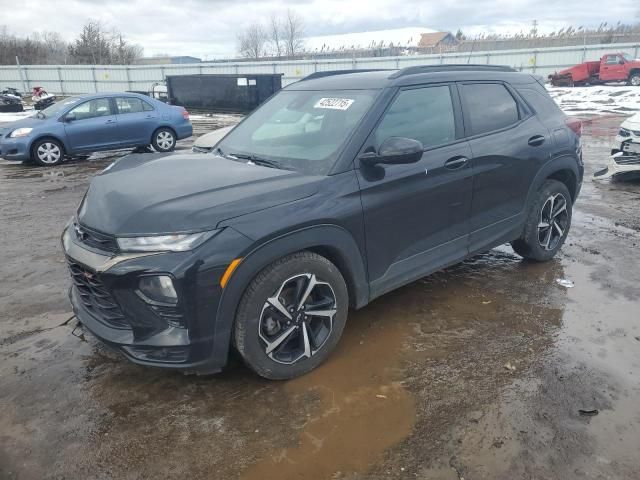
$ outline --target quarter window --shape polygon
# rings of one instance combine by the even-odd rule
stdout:
[[[75,115],[76,120],[80,120],[104,116],[112,115],[109,99],[105,98],[96,99],[83,103],[72,109],[69,113]]]
[[[427,148],[448,143],[455,140],[455,127],[454,110],[449,86],[435,86],[401,91],[385,114],[375,133],[375,141],[378,146],[389,137],[404,137],[419,140]]]
[[[519,118],[518,104],[504,85],[500,84],[466,84],[462,87],[465,100],[466,114],[470,124],[470,135],[476,135],[496,130],[510,126],[518,122]]]

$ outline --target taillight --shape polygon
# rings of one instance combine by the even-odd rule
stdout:
[[[566,125],[579,137],[581,137],[582,131],[582,122],[579,120],[572,118],[567,118],[565,121]]]
[[[183,117],[185,120],[189,120],[190,116],[188,111],[187,110],[183,110],[182,115],[183,113]]]

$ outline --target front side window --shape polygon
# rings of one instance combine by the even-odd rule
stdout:
[[[607,57],[606,62],[607,65],[613,65],[618,63],[619,61],[619,57],[616,55],[611,55]]]
[[[80,120],[104,116],[112,115],[109,99],[105,98],[95,99],[81,104],[69,111],[69,114],[73,114],[76,120]]]
[[[225,156],[241,158],[248,156],[257,157],[275,162],[287,168],[310,174],[324,175],[328,173],[335,162],[343,146],[359,122],[370,107],[378,91],[372,90],[334,90],[330,91],[283,91],[279,93],[253,113],[234,129],[217,145]]]
[[[116,97],[116,104],[118,109],[118,113],[121,114],[138,113],[148,110],[144,107],[149,104],[147,104],[140,99],[132,97]]]
[[[405,137],[420,141],[425,148],[446,144],[455,140],[455,127],[454,110],[449,86],[435,86],[401,91],[390,106],[376,130],[375,137],[375,143],[378,148],[388,137]]]
[[[465,101],[466,118],[470,125],[470,135],[476,135],[504,128],[513,125],[519,121],[519,115],[518,104],[511,94],[503,84],[481,83],[483,84],[466,84],[462,86],[462,89]]]

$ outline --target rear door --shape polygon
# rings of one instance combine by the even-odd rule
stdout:
[[[117,110],[118,126],[118,133],[123,145],[132,146],[139,146],[150,144],[152,134],[155,129],[158,119],[158,112],[151,104],[137,97],[123,96],[114,98]]]
[[[65,116],[68,120],[64,121],[64,126],[67,139],[67,145],[73,151],[92,151],[112,148],[119,145],[117,125],[117,119],[109,98],[97,98],[79,104],[69,111]]]
[[[471,206],[472,173],[468,160],[472,152],[463,137],[459,101],[454,85],[441,84],[430,86],[408,87],[399,91],[365,144],[362,153],[376,151],[388,137],[406,137],[421,141],[424,147],[422,159],[416,163],[403,165],[384,165],[368,166],[357,162],[365,224],[367,256],[372,298],[464,257],[467,253],[468,220]]]
[[[549,158],[550,136],[549,131],[508,86],[500,82],[466,82],[459,85],[462,99],[466,131],[472,153],[473,183],[473,196],[470,222],[469,249],[471,253],[483,250],[490,246],[511,240],[520,226],[526,210],[526,200],[531,183],[541,165]]]

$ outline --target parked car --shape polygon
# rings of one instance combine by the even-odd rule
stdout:
[[[215,130],[206,134],[202,135],[196,139],[192,148],[193,153],[208,153],[214,148],[216,144],[226,136],[234,127],[234,125],[230,126],[224,127]]]
[[[594,178],[599,179],[603,179],[615,177],[620,178],[635,178],[640,175],[640,113],[627,119],[622,123],[609,157],[605,168],[594,173]]]
[[[288,379],[305,373],[322,364],[339,341],[350,309],[362,308],[375,298],[433,272],[507,242],[523,257],[537,261],[550,260],[560,250],[569,232],[573,205],[579,193],[583,175],[580,122],[564,116],[536,77],[504,67],[443,65],[390,71],[338,74],[297,82],[279,92],[229,132],[210,154],[179,154],[161,157],[135,155],[118,161],[94,178],[75,216],[64,230],[62,240],[74,283],[69,293],[75,314],[86,329],[136,363],[202,373],[218,372],[225,364],[231,344],[256,373],[270,379]]]
[[[548,76],[550,81],[554,86],[572,86],[589,84],[593,85],[611,82],[627,82],[627,85],[640,86],[640,60],[634,59],[629,55],[621,52],[605,54],[599,61],[595,61],[585,62],[553,74]]]
[[[183,107],[171,106],[142,95],[126,93],[104,93],[69,97],[39,112],[34,116],[14,122],[0,130],[0,156],[8,160],[32,161],[43,166],[59,165],[66,157],[100,151],[152,145],[158,152],[169,152],[175,148],[177,140],[192,136],[192,128],[188,113]]]

